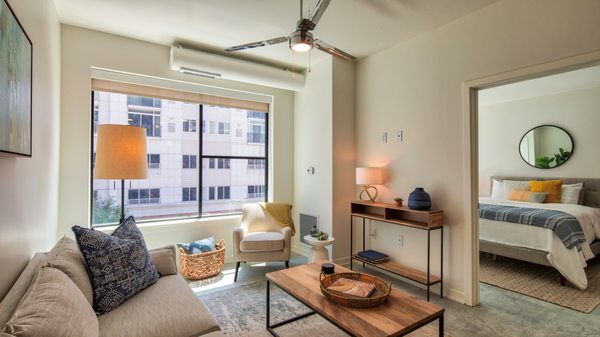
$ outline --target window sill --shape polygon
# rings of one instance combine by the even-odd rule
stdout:
[[[241,218],[241,214],[231,214],[233,215],[214,216],[210,217],[186,219],[179,219],[138,223],[137,225],[142,232],[158,231],[171,230],[175,231],[184,227],[225,222],[234,222],[239,225]],[[96,230],[107,233],[112,233],[119,225],[109,226],[96,228]]]

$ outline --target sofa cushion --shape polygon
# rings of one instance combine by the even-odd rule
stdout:
[[[93,302],[93,292],[91,283],[85,264],[83,257],[75,241],[65,236],[60,240],[57,243],[47,255],[47,265],[54,268],[58,269],[67,275],[78,287],[91,305]]]
[[[282,232],[253,232],[248,234],[241,240],[240,247],[241,251],[249,252],[274,251],[280,251],[284,249],[284,238]]]
[[[165,247],[149,250],[149,253],[155,266],[157,271],[161,276],[172,275],[177,274],[178,270],[177,271],[176,253],[175,246],[171,245]]]
[[[40,253],[36,253],[27,264],[15,282],[0,303],[0,331],[13,314],[18,304],[26,293],[30,286],[33,282],[39,270],[46,261],[46,254]]]
[[[180,275],[171,275],[162,277],[153,285],[145,289],[114,310],[98,317],[101,337],[153,337],[176,336],[199,336],[212,331],[219,331],[219,326],[209,312]]]
[[[143,289],[155,283],[159,276],[148,252],[143,236],[137,227],[133,217],[129,217],[111,235],[98,231],[77,226],[73,227],[77,242],[86,262],[88,270],[92,279],[93,293],[93,304],[97,314],[103,314],[112,310],[130,298]]]
[[[60,270],[50,267],[42,267],[28,291],[22,299],[13,315],[4,327],[3,332],[9,336],[22,337],[31,336],[76,337],[87,336],[91,337],[98,336],[99,332],[98,320],[92,308],[83,294],[71,279]]]

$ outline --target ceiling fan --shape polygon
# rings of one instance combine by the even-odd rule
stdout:
[[[290,49],[296,52],[305,52],[310,51],[313,47],[337,57],[352,61],[356,60],[356,57],[337,48],[319,39],[313,39],[313,35],[310,31],[314,30],[316,26],[329,4],[331,0],[318,0],[314,14],[309,18],[303,18],[303,1],[300,0],[300,19],[296,25],[296,30],[289,35],[261,41],[254,42],[226,48],[225,51],[230,52],[260,47],[282,43],[288,41]]]

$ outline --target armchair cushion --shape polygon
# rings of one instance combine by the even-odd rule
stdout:
[[[241,241],[240,246],[240,250],[244,252],[261,252],[280,251],[284,249],[284,235],[280,232],[253,232],[247,234]]]

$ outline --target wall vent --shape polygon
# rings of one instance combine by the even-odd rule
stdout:
[[[313,226],[315,226],[319,227],[318,218],[318,216],[305,213],[301,213],[299,214],[300,224],[300,242],[305,243],[304,236],[309,235]]]

